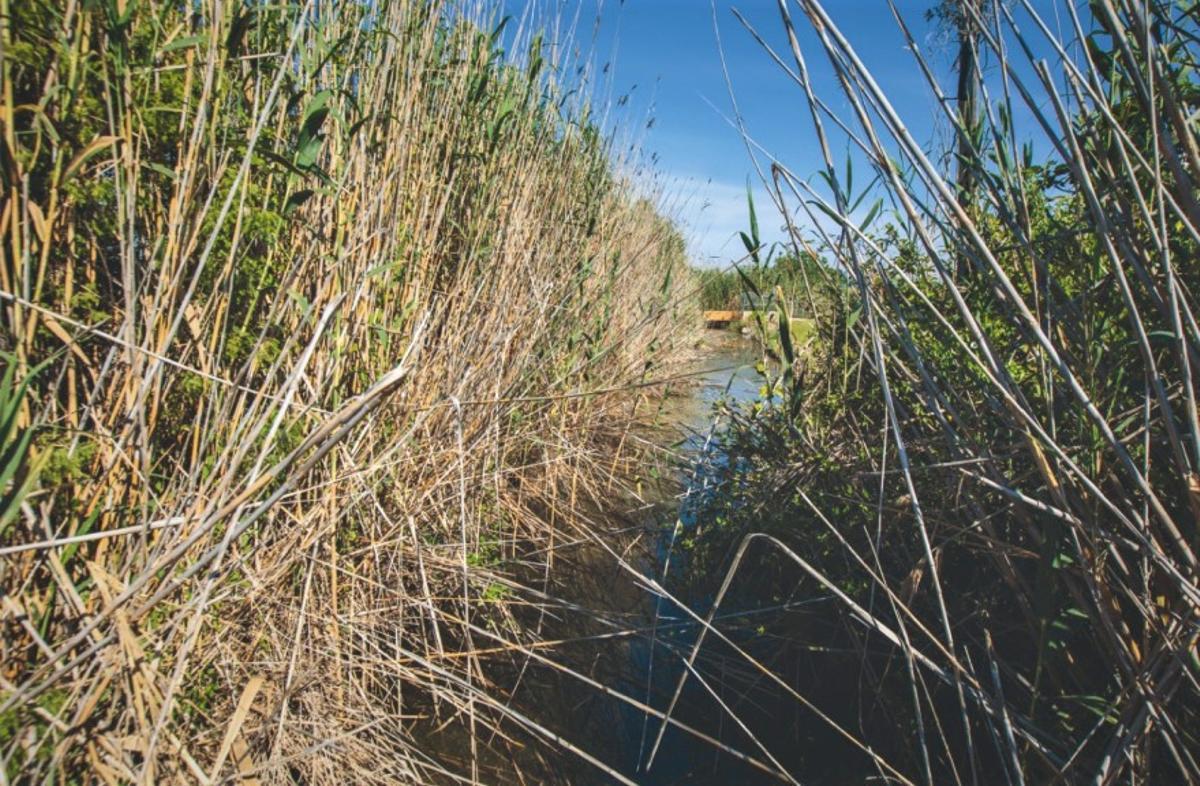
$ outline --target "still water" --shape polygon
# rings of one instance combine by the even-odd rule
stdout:
[[[698,365],[700,375],[689,396],[678,399],[671,416],[681,436],[679,443],[682,491],[674,508],[666,510],[657,520],[653,563],[645,571],[666,586],[674,586],[670,578],[687,569],[687,554],[681,543],[696,525],[696,508],[715,490],[712,484],[714,472],[728,461],[720,449],[719,431],[724,421],[722,414],[727,406],[749,405],[758,400],[764,379],[754,367],[763,359],[758,343],[732,333],[711,331],[706,334],[705,355]],[[653,786],[683,784],[774,783],[776,778],[747,765],[712,743],[669,725],[659,738],[661,722],[628,706],[622,709],[622,747],[625,752],[625,772],[638,783]],[[692,618],[668,598],[655,598],[650,609],[651,633],[630,645],[630,673],[624,687],[633,696],[665,711],[683,671],[686,655],[699,629]],[[674,718],[728,745],[753,754],[739,730],[727,727],[718,700],[693,677],[688,682],[673,713]],[[678,598],[702,617],[707,611],[712,598]]]

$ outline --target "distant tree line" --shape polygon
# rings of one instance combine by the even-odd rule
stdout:
[[[812,254],[785,253],[758,264],[735,264],[725,268],[704,268],[695,270],[699,280],[699,295],[701,308],[705,310],[748,310],[776,306],[780,292],[789,315],[796,317],[815,317],[829,299],[829,279],[835,272]]]

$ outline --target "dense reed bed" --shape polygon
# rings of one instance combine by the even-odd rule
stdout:
[[[853,47],[852,19],[835,3],[779,0],[789,50],[770,52],[806,104],[826,167],[815,178],[768,159],[761,170],[790,228],[793,253],[813,253],[828,264],[811,286],[841,308],[821,323],[823,353],[797,360],[779,376],[771,409],[735,415],[712,504],[691,541],[691,579],[717,593],[713,611],[774,600],[812,605],[752,634],[717,624],[695,643],[702,675],[723,685],[728,717],[736,718],[787,778],[832,783],[1194,783],[1200,780],[1197,536],[1200,519],[1200,416],[1196,395],[1200,340],[1196,319],[1200,240],[1196,4],[1105,0],[1088,3],[948,2],[967,61],[987,64],[969,102],[961,89],[941,86],[901,14],[895,17],[953,140],[948,160],[918,142],[903,122],[910,115],[879,88]],[[809,75],[819,58],[841,92],[819,93]]]
[[[3,2],[0,6],[3,127],[0,310],[2,314],[0,616],[0,776],[19,783],[299,782],[304,783],[507,782],[552,780],[565,760],[589,761],[588,742],[559,737],[513,696],[546,618],[557,614],[561,552],[605,532],[604,512],[633,497],[644,422],[695,317],[679,299],[687,279],[679,234],[624,181],[588,108],[588,71],[569,57],[573,30],[551,18],[545,36],[523,20],[502,21],[490,3],[390,0],[374,3]]]
[[[700,268],[695,270],[696,288],[701,308],[716,310],[745,310],[750,307],[768,310],[780,305],[794,317],[812,317],[823,311],[811,297],[811,287],[805,284],[809,277],[821,279],[821,262],[810,256],[798,257],[784,253],[776,257],[765,253],[757,261],[752,254],[740,263],[734,263],[725,268]],[[746,241],[757,255],[758,249],[751,237],[747,234]]]

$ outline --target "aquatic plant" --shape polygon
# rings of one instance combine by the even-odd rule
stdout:
[[[812,253],[853,283],[838,315],[820,322],[823,354],[789,379],[788,404],[740,416],[724,438],[733,458],[690,558],[691,580],[717,594],[713,615],[724,605],[811,600],[811,610],[784,618],[757,644],[706,628],[692,650],[722,664],[723,691],[769,687],[724,707],[788,778],[880,779],[903,783],[1190,782],[1200,778],[1197,541],[1200,512],[1200,416],[1196,401],[1198,246],[1196,104],[1197,4],[1099,2],[1055,4],[1059,25],[1030,2],[960,3],[974,32],[964,40],[985,68],[978,110],[963,116],[896,8],[894,17],[960,151],[947,167],[905,127],[902,113],[860,60],[839,10],[817,0],[779,1],[788,50],[769,53],[797,86],[825,164],[819,180],[807,180],[778,159],[762,166],[797,253]],[[809,74],[815,57],[826,61],[841,93],[820,95]],[[870,167],[878,185],[855,191],[850,164]],[[780,728],[778,717],[791,710],[797,727]],[[843,142],[851,151],[848,162],[833,158]],[[678,690],[698,677],[685,671]]]
[[[596,760],[505,691],[522,674],[559,599],[553,560],[599,536],[595,501],[632,495],[647,393],[659,390],[695,323],[679,234],[629,182],[589,109],[588,75],[572,59],[566,22],[502,19],[493,4],[468,2],[283,3],[11,2],[0,2],[2,226],[0,432],[2,640],[0,660],[0,762],[8,782],[408,782],[553,777],[564,759]]]

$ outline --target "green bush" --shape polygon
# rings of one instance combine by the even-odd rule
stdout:
[[[865,222],[849,213],[864,195],[848,192],[849,170],[827,161],[825,193],[809,201],[848,230],[812,244],[852,284],[828,319],[819,320],[825,373],[785,378],[783,395],[734,415],[720,440],[729,460],[713,468],[715,488],[698,517],[686,578],[690,597],[710,598],[730,570],[730,553],[748,543],[724,603],[735,609],[806,598],[814,607],[766,626],[772,636],[746,644],[748,656],[771,665],[745,680],[771,682],[774,695],[761,713],[744,705],[742,718],[771,750],[792,750],[772,719],[794,708],[811,743],[785,761],[799,777],[856,781],[882,774],[915,782],[1183,782],[1200,776],[1195,569],[1200,486],[1200,434],[1195,393],[1200,336],[1193,318],[1200,279],[1199,155],[1190,110],[1196,103],[1196,4],[1088,4],[1083,22],[1087,60],[1069,54],[1039,78],[1026,70],[1023,25],[1008,22],[1008,3],[986,18],[978,42],[1013,88],[971,122],[952,117],[967,143],[970,193],[954,188],[895,122],[819,2],[800,2],[830,54],[849,70],[842,87],[873,110],[843,118],[866,152],[896,217]],[[1040,160],[1012,122],[1019,112],[1033,112],[1053,140]],[[818,720],[792,690],[827,714]],[[1068,74],[1069,96],[1049,74]]]

